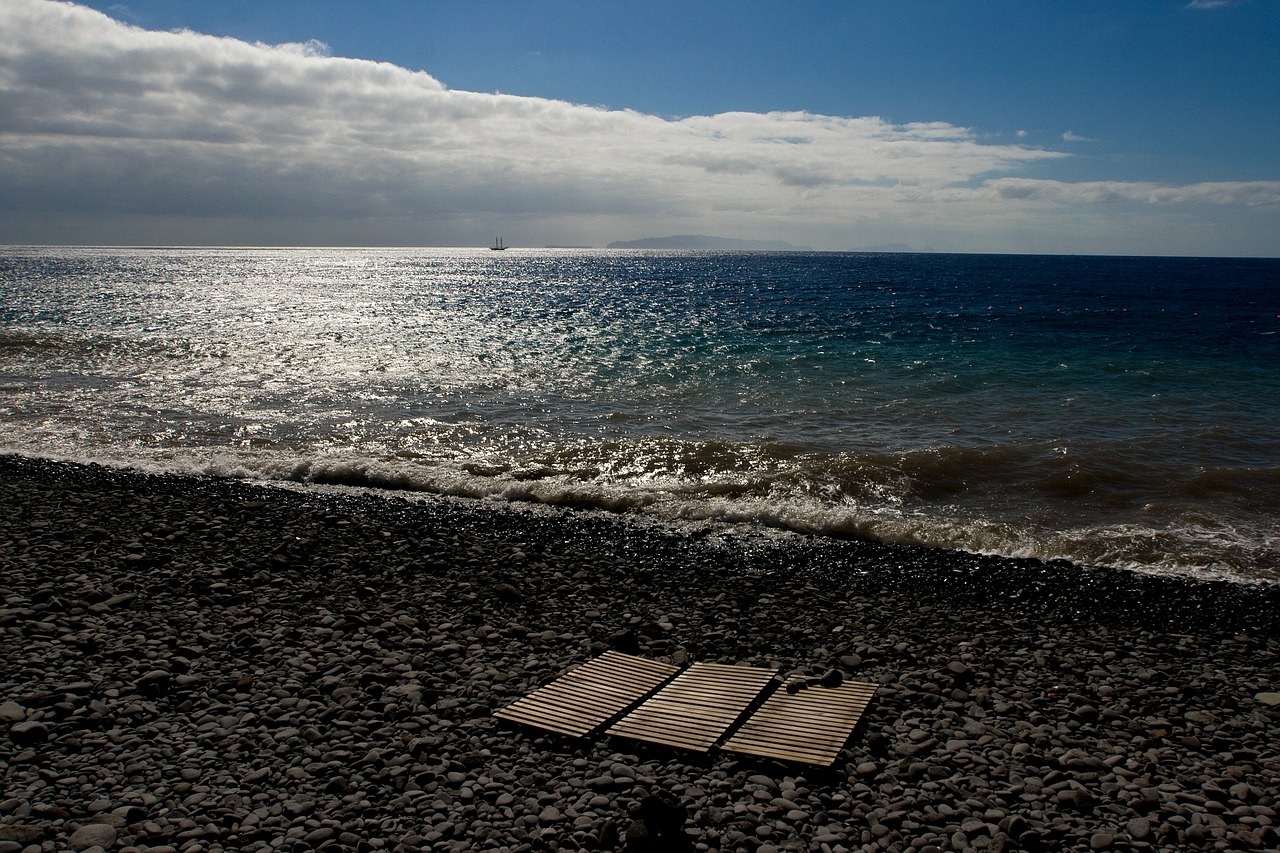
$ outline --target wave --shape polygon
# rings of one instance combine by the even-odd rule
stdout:
[[[1280,581],[1280,531],[1273,517],[1243,519],[1196,504],[1193,512],[1179,513],[1097,513],[1083,522],[1049,503],[1029,501],[1027,483],[1001,480],[1012,491],[999,502],[968,500],[939,501],[975,488],[962,473],[985,469],[997,461],[1030,465],[1026,451],[953,449],[815,459],[778,447],[736,448],[731,445],[683,448],[683,457],[700,462],[702,474],[691,476],[675,446],[667,447],[671,468],[639,472],[638,451],[613,457],[612,471],[582,464],[584,451],[565,452],[559,462],[574,461],[577,465],[499,464],[468,460],[379,458],[331,453],[296,453],[283,449],[199,452],[158,450],[144,456],[137,449],[116,458],[78,459],[160,472],[236,478],[322,488],[337,487],[529,503],[631,514],[674,524],[744,525],[777,533],[839,537],[1114,568],[1249,583]],[[860,483],[856,489],[831,482],[833,470]],[[1259,472],[1264,481],[1274,483],[1275,472]]]

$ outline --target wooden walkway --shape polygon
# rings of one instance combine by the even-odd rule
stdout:
[[[583,736],[609,725],[605,733],[704,753],[718,744],[726,751],[829,767],[835,760],[875,694],[877,685],[848,681],[837,687],[808,686],[792,694],[771,683],[775,670],[698,662],[683,671],[675,666],[610,650],[494,713],[495,717],[571,736]],[[763,695],[763,703],[752,709]]]
[[[784,689],[776,690],[764,703],[723,745],[723,750],[825,766],[832,764],[874,696],[877,685],[859,682],[846,682],[837,688],[810,686],[792,695]]]
[[[609,729],[607,734],[616,735],[698,751],[707,751],[740,716],[774,676],[774,670],[703,663],[695,663]]]
[[[570,671],[554,681],[494,713],[495,717],[529,725],[572,736],[584,736],[647,695],[678,672],[679,668],[673,665],[609,651]]]

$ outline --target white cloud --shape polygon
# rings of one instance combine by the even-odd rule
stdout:
[[[1187,4],[1187,8],[1196,9],[1211,9],[1218,8],[1234,4],[1235,0],[1192,0]]]
[[[896,124],[877,117],[833,117],[800,112],[728,113],[677,120],[543,99],[448,90],[430,75],[376,62],[333,57],[321,42],[267,46],[185,32],[152,32],[125,25],[87,8],[44,0],[5,0],[0,5],[0,240],[112,236],[129,228],[154,228],[183,241],[336,242],[471,242],[492,239],[492,228],[511,222],[549,242],[595,242],[671,231],[773,237],[832,247],[900,240],[910,228],[949,229],[956,241],[980,238],[976,219],[1001,213],[1011,202],[1065,205],[1096,204],[1110,199],[1102,184],[1063,184],[1017,177],[1026,167],[1067,157],[1064,152],[984,141],[967,128],[941,122]],[[1216,204],[1271,205],[1275,185],[1267,184],[1114,185],[1113,194],[1160,204],[1213,199]],[[872,226],[883,236],[864,238]]]
[[[1069,142],[1094,142],[1096,139],[1077,134],[1070,130],[1068,130],[1062,134],[1062,140]]]

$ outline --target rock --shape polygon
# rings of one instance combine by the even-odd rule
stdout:
[[[840,687],[843,683],[843,675],[840,670],[833,668],[827,671],[818,679],[817,684],[822,687],[827,688],[835,688]]]
[[[516,587],[512,584],[504,582],[496,584],[493,591],[496,597],[503,602],[512,603],[518,602],[524,599],[524,594]]]
[[[127,805],[114,808],[111,813],[123,819],[126,825],[141,822],[147,817],[147,811],[139,806],[133,805]]]
[[[663,792],[649,794],[633,807],[634,820],[626,832],[626,845],[628,850],[649,851],[653,853],[692,850],[694,846],[682,829],[687,818],[687,810]]]
[[[1151,822],[1148,818],[1142,817],[1130,819],[1126,826],[1127,831],[1131,838],[1142,841],[1150,837],[1152,832]]]
[[[1109,766],[1101,759],[1080,749],[1070,749],[1059,756],[1057,760],[1060,767],[1073,770],[1085,770],[1095,772],[1105,772]]]
[[[609,646],[615,650],[627,654],[638,654],[640,650],[638,638],[634,632],[628,629],[624,629],[612,634],[608,639]]]
[[[973,683],[976,679],[976,675],[972,669],[966,664],[960,661],[952,661],[947,666],[947,671],[956,687],[964,687]]]
[[[17,824],[2,824],[0,828],[0,839],[16,842],[21,845],[34,845],[38,847],[47,835],[45,825]]]
[[[1259,692],[1254,695],[1254,700],[1262,704],[1270,706],[1280,706],[1280,692]]]
[[[1070,788],[1058,792],[1056,800],[1059,807],[1065,809],[1070,809],[1078,812],[1085,813],[1092,811],[1096,804],[1096,799],[1090,792],[1083,788]]]
[[[12,701],[7,701],[0,705],[0,723],[15,723],[24,721],[26,717],[26,713],[25,708],[16,702]]]
[[[144,696],[157,697],[168,693],[172,685],[172,675],[167,671],[156,669],[145,673],[138,681],[136,687],[138,692]]]
[[[862,657],[856,654],[849,654],[840,657],[839,661],[841,665],[851,672],[855,671],[861,667],[863,663]]]
[[[45,743],[48,738],[48,729],[44,724],[37,721],[24,721],[12,725],[9,730],[9,737],[14,744],[22,746],[30,746]]]
[[[680,832],[687,817],[687,811],[666,794],[650,794],[641,801],[639,809],[640,816],[655,830],[658,836],[667,836],[673,833]]]
[[[607,818],[600,827],[596,835],[597,846],[603,850],[608,850],[613,849],[617,845],[619,838],[619,834],[616,821],[612,818]]]
[[[76,850],[82,851],[94,847],[110,848],[115,845],[117,837],[117,830],[110,825],[98,823],[84,825],[76,830],[71,836],[69,840],[70,845]]]

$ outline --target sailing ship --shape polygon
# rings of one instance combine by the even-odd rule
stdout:
[[[495,244],[490,247],[490,250],[495,251],[504,251],[507,247],[503,243],[501,236],[496,240]]]

